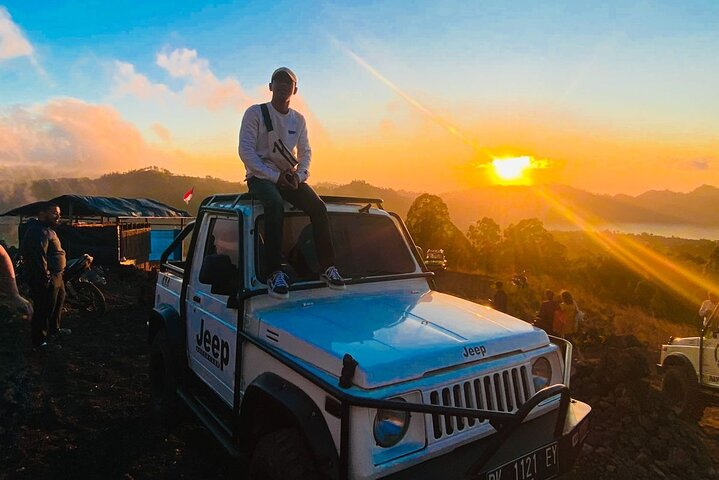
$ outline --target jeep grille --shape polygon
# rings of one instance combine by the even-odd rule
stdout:
[[[533,395],[533,386],[529,379],[526,365],[489,374],[437,389],[429,392],[430,404],[437,405],[468,408],[504,412],[514,412],[529,398]],[[434,439],[438,439],[488,423],[473,418],[439,415],[431,415]]]

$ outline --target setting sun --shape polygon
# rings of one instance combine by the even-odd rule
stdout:
[[[530,168],[531,164],[530,157],[526,156],[521,157],[507,158],[495,158],[492,163],[494,173],[500,180],[507,181],[516,181],[521,179],[526,169]]]

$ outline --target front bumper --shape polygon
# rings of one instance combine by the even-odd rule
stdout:
[[[512,428],[511,432],[503,439],[494,438],[503,435],[501,431],[492,436],[461,446],[449,452],[386,477],[393,480],[444,479],[465,479],[482,480],[489,478],[487,474],[508,463],[547,445],[557,442],[559,454],[558,459],[558,471],[559,475],[569,471],[577,459],[589,430],[589,415],[591,408],[587,404],[571,399],[564,414],[566,415],[561,435],[556,435],[555,429],[562,407],[539,417]],[[488,462],[478,468],[477,461],[488,454],[489,449],[494,450]],[[500,448],[493,447],[493,442],[500,440]]]

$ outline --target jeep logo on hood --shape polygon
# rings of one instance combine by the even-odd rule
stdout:
[[[463,347],[463,356],[465,357],[476,356],[485,357],[487,353],[486,347],[483,345],[479,345],[477,346]]]
[[[199,332],[196,336],[196,351],[199,353],[217,368],[224,371],[224,366],[228,365],[230,357],[229,343],[217,335],[205,329],[204,322],[202,318]]]

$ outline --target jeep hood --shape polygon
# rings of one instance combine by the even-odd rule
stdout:
[[[341,374],[343,356],[348,353],[359,363],[353,380],[356,385],[363,388],[373,388],[418,378],[432,371],[485,359],[517,351],[526,351],[548,344],[548,339],[545,333],[523,321],[481,305],[436,292],[426,291],[345,292],[331,297],[298,299],[257,310],[255,314],[260,323],[259,338],[336,376]]]

